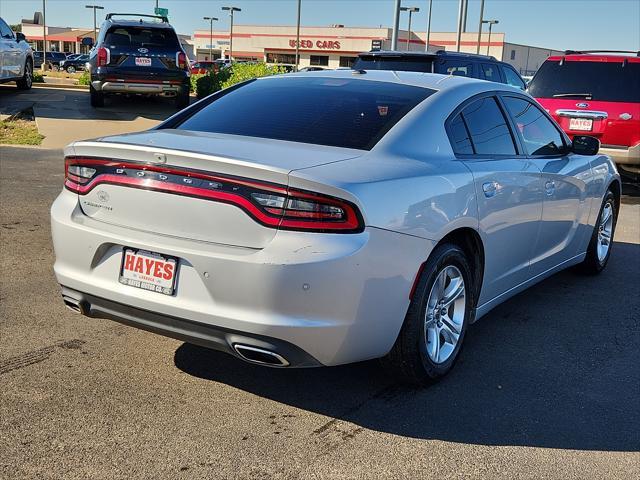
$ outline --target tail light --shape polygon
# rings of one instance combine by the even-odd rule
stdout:
[[[109,65],[110,61],[110,50],[104,47],[100,47],[97,51],[96,57],[97,59],[97,67]]]
[[[178,52],[176,56],[176,64],[179,69],[184,70],[188,70],[189,68],[189,63],[188,63],[186,54],[183,52]]]
[[[355,205],[343,199],[307,191],[289,188],[284,185],[262,182],[245,178],[167,166],[159,166],[121,160],[75,157],[65,157],[65,188],[80,195],[86,195],[99,185],[108,184],[150,190],[231,204],[242,209],[256,221],[267,227],[301,231],[347,233],[356,233],[362,231],[364,226],[361,214]]]

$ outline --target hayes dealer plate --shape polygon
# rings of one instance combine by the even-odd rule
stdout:
[[[167,295],[172,295],[175,289],[176,277],[178,262],[176,258],[163,255],[147,251],[129,248],[125,248],[123,252],[122,263],[119,278],[120,283],[130,286],[147,290]]]

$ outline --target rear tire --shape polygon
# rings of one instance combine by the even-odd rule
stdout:
[[[33,65],[32,61],[29,57],[25,63],[25,67],[23,77],[16,81],[17,88],[21,90],[28,90],[32,88],[33,80]]]
[[[181,109],[179,110],[186,108],[190,103],[190,96],[188,91],[187,93],[183,93],[179,94],[175,97],[175,104],[176,108]]]
[[[67,73],[72,74],[74,74],[76,71],[75,67],[71,66],[68,66],[66,69]]]
[[[90,102],[92,107],[97,108],[104,107],[104,95],[103,93],[98,91],[91,85],[90,86]]]
[[[604,197],[588,248],[585,260],[579,265],[579,269],[584,273],[593,275],[598,274],[605,268],[610,258],[614,234],[617,221],[617,212],[615,196],[611,190],[608,190]]]
[[[424,267],[418,282],[402,328],[392,349],[382,361],[384,366],[395,378],[399,377],[404,382],[416,385],[426,385],[435,381],[449,372],[458,358],[472,313],[474,304],[474,288],[470,265],[464,253],[458,246],[451,244],[443,244],[435,249]]]

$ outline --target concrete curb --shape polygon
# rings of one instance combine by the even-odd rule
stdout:
[[[45,83],[33,83],[33,88],[51,88],[58,89],[81,90],[89,90],[89,86],[79,85],[67,85],[63,84]]]

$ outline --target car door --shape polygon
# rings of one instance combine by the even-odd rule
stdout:
[[[526,84],[517,72],[511,67],[507,65],[501,65],[500,67],[503,73],[504,77],[504,83],[519,88],[524,91],[526,88]]]
[[[482,74],[481,78],[485,79],[485,80],[499,83],[503,83],[498,67],[496,64],[487,63],[479,64]]]
[[[572,154],[565,136],[549,116],[532,100],[523,96],[503,95],[502,99],[509,113],[529,159],[540,169],[541,180],[544,190],[542,221],[540,234],[532,260],[532,275],[538,275],[563,263],[580,254],[583,246],[587,243],[585,236],[589,234],[588,219],[591,207],[588,192],[588,188],[592,175],[590,163],[590,157]]]
[[[539,233],[543,197],[539,168],[523,154],[517,138],[505,116],[502,106],[493,93],[475,97],[461,105],[450,118],[447,128],[456,156],[465,163],[473,174],[477,198],[479,229],[485,252],[484,280],[478,306],[482,305],[507,292],[530,278],[530,260],[535,248],[535,241]]]
[[[20,68],[18,64],[19,51],[16,39],[10,27],[0,17],[0,52],[1,78],[11,78],[19,75]]]

